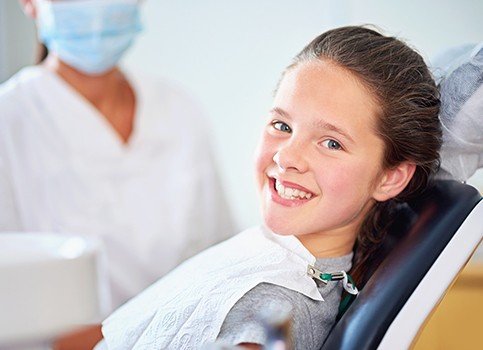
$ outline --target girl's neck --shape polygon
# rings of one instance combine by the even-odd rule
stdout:
[[[346,255],[353,251],[356,240],[365,219],[374,205],[375,201],[369,201],[362,209],[358,218],[343,226],[333,229],[329,232],[319,232],[300,235],[296,235],[299,240],[311,254],[318,258],[322,258],[337,257]]]
[[[336,234],[315,233],[313,234],[307,234],[296,236],[309,252],[317,258],[326,258],[343,256],[349,254],[353,249],[355,243],[356,235]]]

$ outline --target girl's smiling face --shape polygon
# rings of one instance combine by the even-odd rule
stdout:
[[[261,196],[263,217],[266,225],[272,230],[280,234],[295,234],[315,256],[326,256],[346,254],[351,251],[360,225],[376,199],[381,200],[381,184],[387,178],[382,166],[384,142],[376,133],[376,119],[380,111],[374,97],[362,84],[357,77],[345,69],[327,60],[319,60],[299,64],[288,70],[280,83],[257,153],[256,168],[258,185]]]

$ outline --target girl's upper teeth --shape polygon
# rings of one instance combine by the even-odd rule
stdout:
[[[283,186],[278,180],[275,180],[275,187],[277,191],[277,192],[282,198],[289,199],[294,199],[298,198],[303,199],[310,199],[312,196],[312,194],[301,190]]]

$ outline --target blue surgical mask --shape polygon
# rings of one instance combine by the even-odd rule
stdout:
[[[82,72],[89,75],[99,75],[115,67],[124,53],[132,44],[136,36],[142,29],[139,13],[138,0],[65,0],[59,1],[37,0],[37,22],[40,40],[65,63]]]

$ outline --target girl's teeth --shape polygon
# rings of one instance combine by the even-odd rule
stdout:
[[[279,181],[275,180],[275,188],[277,192],[282,198],[287,199],[310,199],[312,196],[312,194],[304,192],[304,191],[287,187],[283,186]]]
[[[282,189],[283,185],[277,181],[275,183],[275,187],[278,192],[280,192]]]

